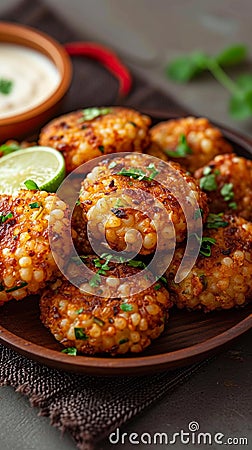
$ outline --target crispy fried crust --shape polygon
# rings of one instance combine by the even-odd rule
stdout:
[[[40,191],[32,191],[20,190],[18,194],[14,195],[0,195],[0,305],[14,298],[19,300],[30,294],[36,294],[45,284],[49,280],[56,276],[57,272],[57,267],[54,261],[49,243],[49,232],[54,232],[54,244],[59,250],[64,259],[68,252],[68,245],[64,241],[62,236],[65,229],[70,226],[69,213],[67,206],[54,194],[50,194]]]
[[[195,177],[200,180],[204,177],[204,173],[207,168],[211,169],[211,174],[214,174],[216,183],[216,188],[211,191],[206,191],[210,200],[209,211],[216,213],[223,212],[232,213],[235,208],[235,213],[244,218],[251,221],[252,219],[252,161],[239,157],[234,154],[218,155],[206,166],[200,169],[195,172]],[[231,195],[228,200],[225,200],[225,188],[222,190],[225,185],[232,184]]]
[[[174,163],[169,163],[173,169],[169,177],[169,181],[172,191],[165,186],[166,179],[161,183],[155,180],[134,179],[128,176],[117,175],[123,169],[140,168],[150,174],[147,168],[151,160],[142,159],[141,155],[134,154],[121,158],[116,158],[112,161],[104,161],[91,172],[83,182],[80,194],[80,199],[85,221],[91,220],[95,229],[94,237],[98,240],[103,238],[102,224],[105,226],[105,233],[108,244],[117,251],[125,250],[126,243],[134,243],[134,236],[129,230],[135,230],[141,233],[143,243],[140,253],[144,255],[154,253],[157,243],[157,234],[155,225],[149,217],[143,211],[151,213],[159,227],[159,250],[167,249],[167,242],[173,240],[172,228],[167,219],[167,215],[163,213],[161,208],[156,206],[155,200],[159,201],[163,206],[174,226],[176,234],[176,239],[179,243],[185,239],[187,231],[187,225],[181,205],[193,205],[196,199],[202,211],[204,221],[208,211],[206,196],[202,193],[194,179],[187,174],[180,166]],[[161,175],[167,164],[159,160],[154,167]],[[109,198],[110,194],[115,194],[118,190],[118,197]],[[149,193],[153,200],[148,199]],[[179,182],[183,179],[183,185]],[[130,203],[129,198],[134,200]],[[123,210],[119,207],[125,206]],[[127,208],[127,204],[132,206]]]
[[[211,246],[211,256],[207,257],[199,255],[196,263],[194,267],[183,281],[177,284],[174,281],[174,277],[177,271],[183,256],[184,248],[177,248],[174,259],[166,274],[167,279],[172,300],[179,308],[198,309],[202,309],[207,312],[217,309],[227,309],[237,306],[243,305],[252,298],[252,224],[239,217],[231,216],[224,216],[222,220],[228,223],[227,227],[209,230],[205,231],[204,236],[210,237],[215,239],[216,243]]]
[[[223,137],[220,130],[216,128],[205,118],[186,117],[184,118],[159,123],[150,130],[152,144],[147,152],[154,155],[157,154],[157,147],[165,153],[165,150],[172,151],[176,151],[181,135],[185,136],[188,145],[193,153],[184,157],[173,157],[165,154],[166,159],[173,160],[181,164],[184,168],[192,173],[199,168],[206,164],[219,154],[229,153],[233,150],[231,146]]]
[[[70,113],[60,117],[52,121],[42,129],[39,140],[39,145],[50,146],[63,153],[66,164],[66,169],[68,173],[84,163],[96,157],[111,153],[120,152],[140,152],[148,146],[150,141],[149,132],[150,118],[134,110],[125,108],[112,107],[107,109],[111,112],[101,115],[91,120],[84,120],[83,112],[82,110]]]
[[[163,332],[169,309],[172,305],[169,299],[169,292],[158,282],[146,289],[143,282],[142,287],[143,291],[136,295],[130,295],[130,283],[120,284],[118,277],[126,277],[139,273],[139,269],[129,267],[125,264],[119,264],[113,269],[113,263],[108,263],[112,269],[107,271],[107,297],[98,296],[99,287],[94,288],[94,295],[85,293],[85,286],[78,288],[72,285],[66,280],[62,278],[44,292],[40,300],[41,318],[44,325],[50,329],[56,339],[66,347],[75,347],[81,353],[92,355],[98,353],[108,353],[112,355],[141,352],[155,339]],[[93,261],[98,259],[91,256],[87,262],[95,273],[99,270],[94,267]],[[111,298],[111,292],[120,292],[120,296],[125,291],[125,298]],[[81,338],[78,329],[80,329]]]

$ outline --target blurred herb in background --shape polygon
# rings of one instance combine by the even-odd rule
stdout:
[[[231,95],[229,103],[229,113],[234,119],[241,120],[252,116],[252,74],[244,74],[238,77],[234,82],[222,68],[237,65],[245,60],[249,51],[246,46],[237,44],[227,48],[215,56],[211,56],[202,51],[195,51],[187,55],[174,59],[168,66],[166,72],[169,78],[179,83],[185,83],[207,71],[211,72],[215,79],[229,91]]]

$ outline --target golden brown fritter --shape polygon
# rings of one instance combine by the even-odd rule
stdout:
[[[232,149],[231,145],[225,140],[220,130],[215,127],[205,118],[186,117],[159,123],[150,130],[151,138],[154,148],[150,147],[149,153],[155,155],[157,151],[157,147],[164,152],[167,160],[173,160],[181,164],[184,168],[192,173],[199,168],[205,165],[214,158],[218,154],[230,153]],[[179,143],[181,149],[181,142],[183,148],[187,147],[184,153],[179,152]],[[183,146],[183,140],[186,140],[186,145]],[[166,151],[173,153],[167,154]],[[178,156],[183,154],[186,156]]]
[[[199,181],[202,188],[208,195],[210,202],[209,208],[211,212],[215,213],[224,212],[222,211],[231,213],[235,211],[236,214],[248,220],[252,220],[252,161],[235,155],[235,154],[218,155],[206,166],[196,171],[195,176]]]
[[[101,108],[91,108],[70,113],[53,120],[42,129],[39,140],[39,145],[50,146],[56,149],[62,153],[65,159],[67,172],[70,172],[84,163],[96,157],[111,153],[122,152],[140,152],[148,146],[150,141],[149,132],[150,118],[132,109],[117,107],[105,107]]]
[[[150,287],[146,288],[147,279],[143,277],[141,284],[142,291],[136,295],[131,295],[132,286],[136,284],[134,275],[140,272],[139,269],[131,267],[126,264],[117,264],[113,269],[114,263],[109,262],[106,272],[106,297],[99,296],[99,284],[93,288],[94,296],[85,292],[85,284],[79,289],[62,278],[48,288],[43,294],[40,301],[41,319],[44,325],[49,328],[55,338],[66,347],[74,347],[81,353],[92,355],[98,353],[107,353],[113,355],[129,353],[139,353],[149,346],[152,340],[160,336],[164,329],[168,316],[168,310],[172,305],[169,299],[169,293],[158,281]],[[97,257],[91,257],[87,263],[98,277]],[[133,281],[120,282],[119,278],[133,276]],[[100,260],[103,265],[106,260]],[[90,289],[91,281],[88,287]]]
[[[69,213],[68,209],[65,203],[59,199],[56,195],[41,191],[34,191],[20,190],[18,194],[12,195],[0,195],[0,305],[12,299],[20,300],[28,295],[37,293],[45,284],[49,280],[58,274],[57,267],[53,258],[49,242],[49,233],[54,233],[54,244],[55,248],[59,249],[63,259],[67,256],[69,250],[67,243],[64,242],[63,234],[65,229],[70,226]]]
[[[174,283],[174,277],[183,258],[184,248],[177,248],[173,261],[166,273],[166,275],[172,300],[179,308],[198,309],[202,309],[207,312],[217,309],[227,309],[237,306],[243,305],[252,298],[252,224],[239,217],[223,215],[222,218],[223,225],[217,229],[205,229],[204,238],[211,238],[215,240],[215,243],[204,242],[204,246],[210,245],[210,256],[199,255],[195,265],[186,278],[179,283]]]
[[[122,158],[116,158],[111,161],[104,161],[91,172],[83,182],[80,194],[80,201],[84,214],[84,220],[92,222],[95,239],[100,240],[104,237],[104,226],[106,239],[111,248],[118,251],[124,250],[126,246],[134,245],[136,238],[136,232],[140,232],[142,239],[142,247],[139,253],[144,255],[154,253],[157,243],[157,233],[156,228],[158,226],[159,250],[167,249],[167,242],[171,241],[173,245],[174,238],[171,225],[168,221],[167,214],[174,225],[177,243],[185,239],[187,231],[187,223],[181,206],[195,205],[197,199],[197,208],[201,208],[204,222],[208,210],[206,196],[200,190],[195,180],[186,173],[180,166],[173,163],[168,164],[158,161],[156,165],[149,167],[153,162],[153,158],[136,154],[132,154]],[[155,176],[164,173],[164,185],[156,180]],[[188,219],[194,220],[195,209],[193,207],[188,214]],[[151,217],[147,217],[148,211],[152,213],[156,226]],[[164,207],[164,211],[157,204],[157,199]],[[154,179],[147,179],[154,174]],[[143,178],[142,174],[146,174],[147,178]],[[166,188],[168,182],[170,189]],[[165,171],[169,170],[168,176]],[[116,195],[111,197],[112,193]]]

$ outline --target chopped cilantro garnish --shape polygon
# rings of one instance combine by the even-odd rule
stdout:
[[[211,256],[211,246],[215,244],[216,242],[217,241],[213,238],[207,237],[203,237],[201,241],[200,254],[207,257]]]
[[[6,215],[0,215],[0,224],[5,222],[9,219],[13,218],[13,214],[11,212]]]
[[[200,180],[200,188],[203,190],[209,191],[213,191],[217,189],[218,185],[217,187],[216,177],[214,173],[211,173],[211,169],[210,167],[206,167],[203,171],[203,175],[204,175]]]
[[[158,290],[162,287],[161,284],[155,284],[154,286],[154,290]]]
[[[232,183],[227,183],[225,184],[224,184],[220,191],[220,192],[223,197],[224,201],[229,201],[233,199],[234,198],[233,185]]]
[[[151,180],[152,180],[159,174],[159,170],[158,172],[154,164],[152,163],[151,162],[147,168],[150,172],[151,170],[151,173],[149,177],[147,177]]]
[[[6,95],[10,94],[13,88],[13,84],[14,84],[12,80],[1,78],[0,81],[0,93],[4,95]]]
[[[15,142],[8,144],[4,144],[0,146],[0,154],[3,155],[7,155],[20,149],[20,146],[16,143]]]
[[[78,340],[88,340],[88,336],[85,334],[85,330],[82,328],[74,328],[75,338]]]
[[[76,206],[80,206],[80,204],[81,204],[79,199],[78,199],[75,204]]]
[[[82,113],[83,115],[82,121],[89,121],[94,119],[100,116],[105,115],[106,115],[112,112],[112,109],[110,108],[100,108],[94,107],[92,108],[88,108],[84,109]]]
[[[29,207],[32,209],[40,208],[42,206],[41,202],[33,202],[35,203],[31,203],[30,202]]]
[[[237,208],[237,203],[235,202],[230,202],[228,205],[230,208],[236,210]]]
[[[142,169],[138,168],[131,168],[129,169],[123,168],[116,174],[118,175],[127,176],[134,179],[151,181],[158,175],[159,171],[157,171],[155,165],[152,163],[150,163],[148,167],[146,169],[150,171],[151,171],[151,173],[149,177]]]
[[[199,208],[195,211],[194,215],[194,219],[196,220],[203,216],[203,209]]]
[[[210,213],[207,218],[207,221],[206,226],[211,229],[214,228],[219,228],[228,226],[228,222],[224,221],[223,218],[223,214],[225,213],[213,214],[215,213]]]
[[[98,148],[102,154],[103,152],[104,154],[104,146],[103,145],[99,145]]]
[[[129,122],[132,126],[137,127],[137,124],[135,122],[131,121]]]
[[[119,342],[119,345],[121,345],[130,341],[129,340],[128,338],[123,338],[125,339],[121,339]]]
[[[5,290],[6,293],[13,292],[22,288],[28,285],[28,283],[26,282],[21,282],[19,283],[15,286],[11,288]]]
[[[67,354],[71,356],[77,356],[77,349],[74,347],[69,347],[65,349],[60,352]]]
[[[97,273],[90,279],[89,284],[91,287],[98,287],[100,285],[101,281],[100,274]]]
[[[133,310],[133,306],[131,304],[123,303],[120,305],[120,309],[125,312],[128,312]]]
[[[24,183],[27,189],[30,190],[39,190],[39,188],[37,184],[32,180],[26,180]]]
[[[144,269],[146,268],[146,264],[142,261],[136,260],[130,260],[132,261],[128,261],[127,264],[127,265],[131,267]]]
[[[197,234],[198,233],[194,233],[189,236],[191,237],[195,237],[201,245],[199,253],[204,256],[208,257],[211,256],[211,245],[214,245],[216,242],[215,238],[205,237],[200,238]]]
[[[176,158],[185,157],[188,155],[193,153],[187,142],[185,134],[180,134],[178,144],[175,151],[165,150],[165,151],[168,156]]]
[[[76,309],[76,314],[78,314],[78,315],[83,313],[84,309],[85,308],[81,308],[77,310]]]

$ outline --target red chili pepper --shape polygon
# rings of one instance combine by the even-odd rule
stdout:
[[[118,79],[119,83],[119,96],[127,96],[131,89],[132,83],[132,78],[130,73],[123,63],[119,59],[112,51],[105,47],[95,43],[91,42],[72,42],[64,45],[66,50],[70,56],[86,56],[96,60],[100,62]]]

